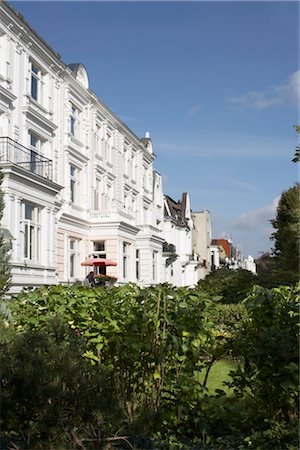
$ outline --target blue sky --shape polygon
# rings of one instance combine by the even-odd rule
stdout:
[[[298,179],[297,166],[290,162],[298,140],[292,125],[299,123],[300,76],[299,65],[299,2],[243,2],[185,2],[113,2],[65,2],[10,2],[55,51],[60,53],[65,64],[82,62],[88,71],[91,89],[140,137],[149,130],[157,158],[154,166],[164,176],[164,191],[176,200],[186,191],[190,192],[192,210],[196,211],[207,209],[211,212],[214,237],[229,237],[248,254],[256,255],[273,247],[269,237],[272,231],[269,222],[274,216],[278,199],[282,191],[288,189]]]

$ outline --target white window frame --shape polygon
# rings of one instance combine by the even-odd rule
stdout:
[[[70,105],[69,124],[69,131],[70,135],[74,137],[78,137],[79,131],[79,111],[77,107],[72,103]]]
[[[104,157],[106,162],[109,162],[110,160],[110,150],[109,139],[107,139],[104,143]]]
[[[69,279],[73,279],[77,278],[78,274],[79,260],[79,250],[80,240],[77,238],[69,236],[68,241],[68,277]]]
[[[107,211],[111,211],[112,206],[113,194],[113,185],[109,183],[106,183],[106,191],[104,197],[104,210]]]
[[[95,154],[99,155],[100,157],[101,153],[101,126],[97,124],[96,123],[95,138]]]
[[[102,240],[98,241],[94,241],[93,244],[94,250],[91,256],[91,257],[96,258],[106,258],[106,242],[105,240]],[[95,269],[96,274],[101,274],[105,275],[106,273],[106,266],[96,266]],[[103,249],[99,250],[95,250],[97,244],[103,244]]]
[[[35,173],[39,171],[39,167],[37,167],[37,163],[36,158],[37,160],[37,155],[41,154],[42,144],[40,137],[30,130],[28,135],[29,137],[30,158],[29,164],[30,166],[29,168],[31,172]]]
[[[127,146],[125,146],[124,151],[124,155],[123,159],[124,163],[124,173],[127,177],[128,175],[128,150]]]
[[[75,164],[71,163],[69,163],[69,167],[70,185],[70,199],[71,203],[78,203],[79,199],[78,196],[79,188],[78,190],[79,184],[79,176],[80,170]]]
[[[39,136],[33,132],[31,131],[29,131],[29,145],[31,149],[38,153],[41,153],[42,143],[42,142]]]
[[[43,88],[42,90],[43,83],[42,85],[43,74],[41,69],[38,64],[37,65],[34,61],[30,61],[30,95],[32,99],[40,103],[42,103],[43,99]],[[35,88],[33,87],[35,84]]]
[[[101,180],[97,178],[96,179],[94,191],[93,206],[94,211],[95,210],[99,210],[101,209],[100,202],[101,204],[100,198],[101,200]]]
[[[158,251],[153,250],[152,253],[152,277],[153,281],[157,281],[157,267]]]
[[[127,242],[122,242],[122,271],[123,279],[126,280],[128,279],[129,273],[129,254],[130,244]]]
[[[136,249],[136,279],[137,281],[140,280],[140,249]]]
[[[22,204],[23,230],[23,251],[24,259],[34,262],[39,262],[41,255],[41,222],[40,224],[41,216],[41,208],[34,204],[29,202],[24,201]],[[31,213],[32,213],[30,218],[26,217],[27,215],[26,207],[31,208]]]

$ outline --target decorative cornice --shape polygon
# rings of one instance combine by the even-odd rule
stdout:
[[[13,102],[17,97],[9,91],[1,86],[0,87],[0,95],[3,95],[1,96],[6,97],[9,102]]]
[[[52,132],[58,128],[58,126],[48,119],[42,114],[36,110],[30,102],[29,105],[23,108],[24,113],[29,116],[30,115],[32,116],[34,120],[38,121],[40,126],[41,126],[48,129],[48,131]]]

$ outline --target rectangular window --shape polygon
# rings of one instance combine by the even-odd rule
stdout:
[[[24,236],[24,245],[23,249],[24,253],[24,258],[33,261],[39,261],[40,257],[40,237],[41,233],[40,214],[40,209],[34,205],[28,203],[24,203],[22,209],[23,207],[22,217],[23,215],[24,230],[23,228]]]
[[[72,164],[70,164],[70,199],[73,203],[78,200],[77,198],[77,194],[78,176],[78,169]]]
[[[94,191],[94,202],[93,209],[96,210],[101,209],[99,208],[100,202],[100,197],[99,186],[99,182],[97,179],[96,184]]]
[[[132,211],[131,211],[134,216],[136,216],[137,210],[137,203],[135,195],[132,199]]]
[[[147,224],[148,220],[148,207],[147,209],[144,205],[143,210],[143,219],[145,224]]]
[[[100,155],[101,143],[101,130],[100,126],[96,125],[95,138],[95,153],[99,155]]]
[[[132,179],[135,180],[136,180],[137,175],[136,172],[136,157],[134,153],[132,156]]]
[[[124,174],[127,175],[128,175],[128,151],[126,146],[124,149],[124,159],[123,157],[124,165]]]
[[[31,97],[37,101],[41,102],[42,98],[41,93],[42,95],[42,88],[41,90],[42,85],[41,82],[42,78],[42,74],[40,69],[36,64],[32,62],[31,65],[31,72],[30,77],[31,75],[30,93]]]
[[[106,186],[106,191],[104,195],[104,203],[103,208],[105,211],[109,211],[111,210],[113,197],[112,198],[113,193],[113,189],[112,185],[111,185],[107,183]]]
[[[107,140],[104,144],[105,148],[104,146],[105,150],[105,160],[107,161],[111,160],[109,159],[110,153],[110,148],[109,143]]]
[[[106,258],[105,241],[95,241],[94,244],[94,251],[92,255],[93,258]],[[105,275],[106,273],[106,266],[100,266],[95,268],[96,270],[96,274],[101,274]]]
[[[122,257],[123,265],[123,277],[125,280],[128,276],[128,272],[129,256],[129,246],[130,244],[124,242],[123,245],[123,253]]]
[[[140,278],[140,251],[138,248],[136,251],[136,279],[139,280]]]
[[[36,173],[38,168],[37,165],[37,155],[41,148],[41,140],[34,134],[29,132],[30,157],[30,165],[29,170],[34,173]]]
[[[157,277],[157,257],[158,253],[157,251],[153,251],[152,254],[152,273],[153,281],[156,281]]]
[[[29,134],[30,138],[30,147],[32,147],[37,151],[39,150],[40,144],[40,140],[35,134],[31,133]]]
[[[68,251],[69,255],[69,278],[75,278],[77,275],[79,261],[78,263],[79,251],[79,241],[78,239],[70,238],[69,241],[69,247]]]
[[[105,254],[105,241],[95,241],[94,244],[94,252],[102,253],[104,252]],[[106,256],[101,256],[104,257]]]
[[[76,136],[78,133],[78,109],[73,105],[71,105],[70,117],[69,118],[70,133],[72,136]]]
[[[132,180],[133,176],[133,156],[131,152],[129,152],[128,157],[128,175]]]
[[[100,183],[98,179],[96,179],[95,184],[95,186],[93,190],[93,209],[96,210],[100,209],[100,191],[99,189]]]

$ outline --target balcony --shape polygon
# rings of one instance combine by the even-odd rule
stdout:
[[[176,252],[176,246],[173,244],[165,241],[163,244],[163,250],[162,248],[163,256],[167,258],[166,259],[165,263],[167,268],[170,264],[171,264],[177,259],[178,255]]]
[[[135,219],[133,216],[122,211],[110,211],[94,210],[90,210],[88,213],[88,218],[91,222],[95,223],[116,222],[127,222],[133,224],[135,223]]]
[[[163,255],[166,256],[170,256],[176,254],[176,246],[173,244],[166,242],[164,242],[163,245]]]
[[[8,137],[0,137],[0,163],[10,163],[22,168],[29,172],[33,173],[39,176],[48,180],[52,181],[52,161],[49,159],[31,149],[25,147]]]

